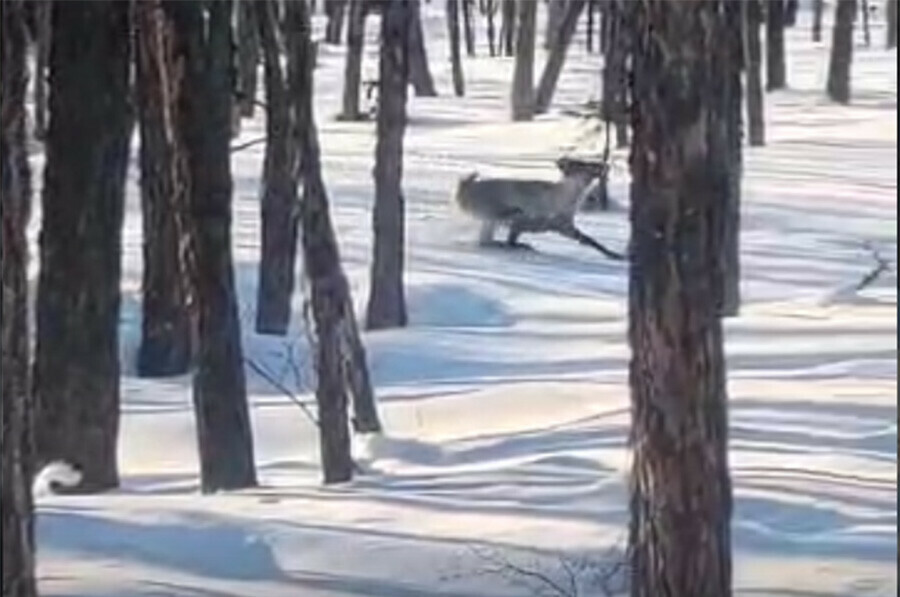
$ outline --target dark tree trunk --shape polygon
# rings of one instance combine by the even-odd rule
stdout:
[[[786,74],[784,28],[784,0],[766,0],[766,72],[767,78],[766,87],[767,91],[786,88]]]
[[[714,226],[726,204],[728,184],[727,159],[723,159],[728,135],[724,101],[719,92],[725,84],[727,62],[716,55],[727,43],[720,2],[626,2],[634,12],[636,45],[633,55],[633,122],[631,214],[632,236],[629,301],[629,339],[633,354],[630,367],[633,463],[631,485],[630,577],[632,597],[727,597],[732,595],[730,522],[732,502],[727,450],[727,399],[721,323],[713,296],[720,281],[718,254],[722,249]]]
[[[266,143],[262,189],[261,211],[262,223],[262,244],[257,298],[256,331],[262,334],[286,335],[291,314],[291,300],[295,283],[294,276],[297,247],[298,219],[297,179],[294,172],[293,144],[290,133],[290,98],[288,94],[287,81],[281,65],[277,39],[278,28],[273,2],[265,1],[257,5],[260,24],[260,36],[263,46],[267,111],[266,118]]]
[[[238,83],[239,91],[239,107],[241,116],[250,117],[254,116],[257,87],[257,73],[260,49],[259,28],[257,22],[257,1],[252,0],[238,1],[238,24],[237,28],[239,79]]]
[[[348,0],[325,0],[325,10],[327,18],[325,42],[330,44],[339,45],[341,41],[344,17]]]
[[[599,11],[600,15],[599,38],[599,44],[600,52],[605,55],[609,47],[610,16],[612,3],[613,4],[614,0],[597,0],[600,2]]]
[[[746,77],[747,113],[749,145],[754,146],[763,146],[765,141],[764,102],[761,73],[761,53],[760,30],[761,16],[760,5],[756,2],[741,2],[743,47],[745,59]]]
[[[603,84],[602,102],[605,121],[614,123],[616,132],[616,144],[618,148],[627,147],[628,141],[626,102],[627,89],[626,82],[626,64],[628,53],[629,37],[624,27],[624,6],[617,1],[607,0],[604,7],[605,33]]]
[[[192,325],[188,302],[190,293],[185,266],[188,179],[184,154],[183,140],[176,135],[177,90],[181,88],[182,81],[173,79],[179,76],[171,24],[164,20],[159,0],[143,0],[135,4],[137,92],[140,136],[141,201],[143,216],[143,301],[142,334],[137,363],[138,374],[145,377],[169,376],[186,373],[190,365]]]
[[[495,22],[494,20],[496,8],[496,0],[484,0],[486,19],[487,36],[489,45],[490,56],[493,57],[497,55]]]
[[[35,5],[37,34],[36,39],[36,51],[34,93],[35,113],[34,134],[37,139],[42,141],[46,138],[47,124],[47,79],[51,39],[51,0],[36,0]]]
[[[511,99],[512,117],[513,121],[522,121],[531,120],[534,115],[535,104],[533,78],[535,48],[536,18],[537,0],[521,0],[518,4],[517,34],[516,43],[516,55]]]
[[[53,2],[50,65],[50,119],[47,133],[37,305],[36,353],[34,386],[37,414],[36,440],[40,462],[62,459],[82,469],[83,477],[77,492],[94,492],[116,487],[119,482],[116,460],[119,419],[119,336],[121,230],[131,122],[129,88],[130,44],[129,3],[110,1]]]
[[[461,0],[465,35],[466,52],[468,56],[473,57],[476,55],[476,46],[473,17],[473,6],[474,0]]]
[[[352,303],[348,290],[345,304],[342,341],[344,376],[352,397],[354,414],[353,421],[354,428],[357,433],[380,433],[382,429],[369,373],[365,349],[362,342]]]
[[[535,112],[540,113],[546,112],[552,100],[565,59],[567,51],[575,32],[579,18],[588,0],[567,0],[566,5],[566,11],[560,23],[536,92],[535,103]]]
[[[547,17],[545,25],[544,45],[544,49],[548,50],[552,48],[556,42],[567,8],[568,0],[548,0],[545,2],[547,9]]]
[[[822,22],[824,7],[824,0],[812,0],[813,4],[812,40],[815,42],[821,42]]]
[[[594,53],[594,38],[595,16],[597,5],[596,0],[588,0],[587,9],[587,20],[586,43],[586,49],[588,53]]]
[[[886,8],[885,6],[887,32],[886,37],[886,45],[887,49],[894,49],[897,45],[898,4],[898,0],[886,0]]]
[[[827,83],[827,93],[830,99],[839,103],[846,104],[850,103],[850,76],[853,47],[853,24],[856,12],[856,0],[837,0],[835,20],[833,30],[832,46]]]
[[[453,83],[455,96],[461,97],[465,94],[464,83],[460,52],[459,8],[459,0],[447,0],[446,8],[447,12],[447,21],[450,44]]]
[[[403,284],[405,233],[405,209],[402,188],[403,140],[406,124],[407,91],[405,83],[410,64],[406,45],[407,31],[417,18],[415,9],[417,2],[404,0],[387,2],[382,9],[381,44],[379,74],[380,85],[374,172],[376,194],[373,212],[374,249],[370,280],[371,288],[367,310],[366,325],[369,330],[406,326],[407,318]]]
[[[2,426],[0,488],[2,508],[2,596],[7,597],[32,597],[36,595],[33,518],[33,510],[29,479],[31,408],[28,392],[29,345],[27,279],[28,244],[26,233],[30,207],[31,184],[26,145],[26,117],[25,100],[27,85],[25,6],[17,0],[0,2],[0,156],[0,276],[2,283],[2,317],[0,321],[0,414]]]
[[[864,38],[864,42],[867,47],[871,46],[870,17],[870,13],[868,0],[860,0],[860,10],[862,14],[862,22]]]
[[[401,0],[411,2],[410,10],[412,15],[406,32],[408,47],[408,70],[408,77],[417,97],[434,97],[438,95],[435,88],[428,61],[421,19],[419,0]],[[383,4],[382,17],[387,9]],[[388,0],[389,4],[395,0]]]
[[[304,187],[301,209],[302,241],[305,270],[310,282],[316,336],[317,400],[319,414],[320,448],[325,483],[349,482],[353,473],[347,412],[347,397],[341,360],[341,328],[349,299],[349,287],[341,266],[338,248],[330,218],[327,195],[321,173],[320,153],[313,111],[312,44],[310,37],[310,21],[305,2],[287,3],[286,14],[290,33],[288,37],[290,93],[296,117],[292,127],[292,134],[298,147],[298,160]]]
[[[516,0],[498,0],[501,4],[501,33],[500,31],[501,54],[508,56],[514,56],[514,45],[516,33]]]
[[[193,386],[201,470],[201,490],[205,493],[256,486],[252,434],[249,417],[231,249],[231,207],[232,185],[229,150],[232,78],[231,2],[200,3],[164,0],[164,8],[171,16],[175,32],[184,48],[184,86],[178,124],[185,140],[188,169],[191,181],[190,204],[194,240],[190,269],[197,295],[198,347]]]
[[[785,0],[784,9],[784,27],[792,27],[796,25],[796,21],[799,5],[798,0]]]
[[[724,208],[716,211],[720,218],[715,224],[721,236],[718,244],[721,248],[718,254],[722,273],[722,284],[718,299],[719,314],[724,317],[738,316],[741,298],[740,289],[740,214],[743,159],[742,152],[742,95],[741,72],[744,65],[741,36],[741,4],[728,0],[722,0],[724,11],[724,32],[723,43],[715,55],[723,61],[718,67],[720,73],[724,73],[724,85],[719,87],[723,104],[723,111],[726,124],[727,146],[722,154],[727,156],[728,192]]]
[[[348,27],[347,54],[345,61],[344,82],[342,105],[342,112],[339,118],[346,121],[356,121],[364,119],[364,114],[359,110],[359,105],[362,59],[364,45],[365,23],[367,12],[366,4],[369,0],[350,1],[350,7]]]

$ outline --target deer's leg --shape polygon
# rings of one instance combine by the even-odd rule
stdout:
[[[495,224],[488,220],[482,220],[479,235],[479,245],[484,246],[492,246],[494,243]]]
[[[525,243],[521,243],[518,239],[523,231],[520,223],[516,221],[512,221],[509,226],[509,228],[506,245],[510,248],[521,249],[531,249],[531,246]]]

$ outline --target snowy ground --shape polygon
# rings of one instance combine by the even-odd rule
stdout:
[[[39,574],[44,595],[163,596],[524,596],[531,590],[488,572],[496,553],[567,583],[559,555],[612,560],[625,539],[628,406],[626,322],[626,267],[559,238],[533,237],[534,253],[478,250],[475,227],[452,210],[447,199],[458,177],[469,172],[554,177],[552,159],[566,151],[591,151],[590,132],[560,111],[597,95],[598,59],[585,56],[582,38],[571,52],[552,114],[523,125],[507,122],[511,59],[467,59],[467,98],[452,98],[441,9],[426,6],[429,51],[441,98],[412,100],[403,179],[408,203],[408,290],[412,324],[406,329],[365,335],[389,439],[355,447],[369,473],[345,487],[324,489],[319,482],[316,436],[300,410],[258,377],[250,375],[257,456],[263,488],[238,494],[199,497],[193,424],[187,380],[145,381],[132,376],[139,329],[140,219],[134,178],[129,195],[122,322],[124,410],[120,457],[124,489],[94,497],[44,497],[39,500]],[[751,596],[895,596],[897,407],[896,276],[890,272],[860,294],[850,290],[875,264],[863,243],[870,243],[894,262],[897,234],[896,53],[882,50],[883,29],[875,23],[876,48],[855,47],[853,107],[837,107],[822,99],[828,47],[809,43],[804,16],[788,40],[790,90],[767,96],[768,146],[746,151],[742,243],[744,309],[727,327],[731,406],[731,452],[736,498],[734,533],[737,594]],[[374,124],[336,123],[344,50],[321,46],[317,108],[327,179],[343,255],[359,307],[367,298]],[[247,354],[289,385],[297,385],[288,361],[309,368],[300,323],[289,340],[252,334],[259,232],[257,191],[263,146],[235,154],[235,249]],[[617,248],[628,241],[627,212],[581,215],[585,229]],[[626,154],[617,154],[613,194],[626,205]],[[262,136],[262,117],[246,126],[240,142]],[[308,383],[301,380],[303,399],[310,400]],[[377,67],[370,53],[366,70]]]

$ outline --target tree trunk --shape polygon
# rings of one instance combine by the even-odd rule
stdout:
[[[325,42],[330,44],[339,45],[341,41],[344,17],[348,0],[325,0],[325,10],[327,18]]]
[[[92,492],[115,488],[119,482],[116,460],[119,419],[119,336],[121,230],[131,122],[129,83],[130,53],[129,3],[106,1],[53,3],[50,66],[49,126],[47,134],[40,247],[40,269],[36,310],[37,320],[34,389],[37,412],[37,447],[40,462],[62,459],[81,468],[83,482],[73,491]]]
[[[546,0],[547,12],[547,17],[545,25],[544,49],[549,50],[555,45],[564,18],[567,11],[568,0]]]
[[[190,366],[192,353],[191,341],[192,325],[188,302],[190,293],[185,266],[186,235],[188,231],[185,224],[188,182],[183,142],[176,134],[177,91],[183,83],[178,78],[177,61],[171,27],[163,18],[158,0],[143,0],[135,4],[137,93],[140,136],[141,203],[143,215],[143,270],[142,333],[137,362],[138,375],[146,377],[170,376],[186,373]]]
[[[518,4],[518,21],[516,45],[516,54],[511,103],[512,107],[512,120],[517,121],[524,121],[533,119],[535,104],[533,78],[535,47],[535,34],[537,2],[532,0],[520,0]]]
[[[33,510],[29,479],[31,408],[28,392],[29,345],[27,279],[28,244],[26,233],[30,208],[31,183],[26,144],[26,115],[25,100],[27,85],[25,6],[16,0],[0,3],[0,144],[0,224],[0,280],[2,284],[2,317],[0,321],[0,414],[2,429],[0,445],[0,501],[2,508],[2,593],[3,597],[32,597],[36,595],[33,517]]]
[[[485,7],[487,34],[488,39],[490,56],[493,57],[497,55],[496,38],[495,23],[494,19],[496,7],[495,0],[485,0]]]
[[[51,38],[51,0],[37,0],[35,4],[37,30],[34,91],[35,114],[34,133],[36,138],[41,141],[45,140],[47,128],[47,79]]]
[[[259,60],[260,47],[259,30],[257,22],[257,1],[246,1],[238,2],[237,36],[238,40],[239,107],[241,116],[250,117],[254,116],[257,87],[257,72]]]
[[[728,191],[724,208],[716,211],[720,218],[715,224],[721,236],[718,245],[722,248],[718,253],[722,275],[722,284],[718,299],[719,314],[723,317],[737,316],[740,308],[740,214],[743,159],[742,152],[742,96],[741,73],[744,64],[741,35],[741,9],[739,4],[730,0],[722,0],[724,11],[724,37],[717,54],[725,63],[718,68],[724,75],[724,85],[717,87],[720,91],[726,125],[727,145],[723,154],[727,156]]]
[[[629,50],[627,32],[623,26],[624,6],[617,1],[607,0],[604,6],[605,34],[603,84],[603,111],[605,120],[614,123],[616,131],[616,145],[620,148],[627,146],[628,142],[626,103],[627,88],[626,83],[626,63]]]
[[[719,219],[727,201],[727,117],[720,90],[725,84],[727,62],[717,55],[727,42],[720,2],[627,2],[634,14],[636,46],[633,53],[633,118],[631,223],[633,239],[629,286],[629,339],[632,351],[630,368],[633,460],[631,487],[630,577],[632,597],[727,597],[732,594],[730,524],[732,501],[727,452],[727,399],[721,323],[711,293],[719,284],[719,237],[709,224]]]
[[[376,195],[373,213],[374,248],[371,275],[371,287],[367,311],[366,325],[369,330],[406,326],[407,317],[403,286],[405,231],[404,199],[402,190],[403,140],[406,124],[407,95],[405,82],[409,64],[405,40],[408,28],[417,20],[415,8],[418,2],[392,1],[383,6],[382,13],[381,41],[379,76],[380,85],[374,172]]]
[[[555,91],[568,48],[574,35],[577,24],[587,0],[568,0],[564,17],[560,23],[536,92],[535,109],[536,113],[544,113],[548,109]]]
[[[205,493],[256,486],[252,434],[249,417],[231,249],[231,207],[232,185],[229,150],[232,79],[231,2],[219,1],[206,4],[176,0],[164,0],[164,8],[171,16],[175,32],[184,48],[184,86],[178,125],[184,137],[190,178],[190,205],[194,240],[191,273],[197,294],[198,350],[193,386],[201,470],[201,490]]]
[[[346,121],[356,121],[364,119],[364,115],[359,108],[360,85],[361,79],[362,59],[364,44],[365,24],[367,13],[367,8],[366,4],[369,0],[350,1],[348,29],[347,55],[345,60],[344,83],[342,106],[342,112],[339,119]]]
[[[821,42],[822,21],[824,9],[824,0],[812,0],[813,4],[812,40],[815,42]]]
[[[784,27],[791,27],[795,26],[799,4],[799,0],[785,0],[784,9]]]
[[[408,54],[408,72],[409,80],[414,89],[416,96],[421,97],[436,97],[437,93],[429,67],[421,19],[419,0],[400,0],[411,2],[411,15],[409,25],[406,33],[408,37],[408,50],[403,51]],[[386,7],[382,7],[382,18],[386,10]],[[389,4],[395,0],[388,0]]]
[[[260,334],[285,335],[290,322],[298,233],[298,213],[297,180],[294,170],[293,144],[290,134],[290,99],[287,88],[287,82],[281,66],[277,40],[278,26],[272,2],[266,1],[257,5],[260,24],[260,36],[263,46],[267,111],[266,120],[266,144],[262,188],[261,212],[262,222],[262,244],[257,295],[256,330]]]
[[[827,82],[827,93],[830,99],[839,103],[846,104],[850,103],[850,76],[853,47],[853,23],[856,12],[856,0],[837,0],[836,13],[833,29],[832,47]]]
[[[514,56],[514,45],[516,33],[516,0],[498,0],[501,4],[501,25],[500,40],[502,49],[501,54],[508,56]]]
[[[285,7],[290,33],[288,37],[290,94],[296,117],[292,126],[292,135],[300,152],[297,158],[304,186],[301,210],[302,241],[305,271],[310,282],[312,308],[315,325],[317,382],[316,395],[319,414],[320,448],[325,483],[349,482],[353,473],[347,412],[347,397],[341,360],[341,330],[350,300],[349,287],[341,266],[338,248],[330,218],[327,195],[321,173],[320,152],[313,110],[312,43],[310,37],[310,21],[305,2],[290,2]]]
[[[760,5],[756,2],[741,2],[743,45],[745,59],[746,75],[747,114],[749,145],[754,146],[764,146],[765,140],[764,102],[761,76]]]
[[[769,91],[786,88],[786,75],[784,29],[784,0],[767,0],[766,23],[766,71],[767,77],[766,90]]]
[[[586,49],[588,53],[594,53],[594,38],[595,16],[597,5],[596,0],[588,0],[587,9],[587,20],[586,43]]]
[[[459,10],[459,4],[458,0],[447,0],[446,8],[448,29],[450,44],[453,83],[455,96],[461,97],[465,94],[464,87],[464,80],[461,62],[460,49]]]
[[[870,14],[868,0],[860,0],[860,10],[862,14],[862,21],[864,38],[864,42],[867,47],[871,46],[870,18]]]
[[[886,8],[885,6],[887,32],[886,39],[886,46],[888,50],[897,47],[897,35],[898,13],[898,0],[886,0]]]
[[[473,18],[473,7],[472,7],[474,0],[461,0],[464,26],[466,50],[468,56],[473,57],[476,55],[476,47]]]

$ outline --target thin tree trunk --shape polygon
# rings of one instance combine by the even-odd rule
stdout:
[[[511,98],[512,116],[513,121],[524,121],[533,119],[535,104],[533,78],[535,47],[535,33],[537,0],[519,0],[518,9],[516,56]]]
[[[0,142],[0,225],[0,281],[2,285],[2,317],[0,321],[0,424],[3,430],[0,445],[0,499],[2,515],[2,596],[7,597],[33,597],[37,595],[35,572],[33,509],[30,487],[31,405],[28,393],[29,375],[28,285],[27,278],[28,244],[26,235],[31,199],[31,183],[26,144],[26,114],[25,101],[27,82],[25,7],[21,1],[6,1],[0,3]]]
[[[566,11],[560,23],[536,92],[535,103],[535,112],[540,113],[546,112],[552,100],[565,59],[567,51],[575,32],[578,21],[588,0],[567,0],[566,5]]]
[[[743,167],[742,142],[742,95],[741,72],[746,63],[743,54],[741,36],[741,9],[739,4],[729,0],[721,0],[724,8],[723,38],[724,42],[715,54],[725,63],[719,67],[719,72],[724,74],[724,85],[718,87],[722,98],[728,147],[721,153],[727,157],[728,191],[724,208],[716,211],[720,218],[715,224],[721,235],[719,255],[722,284],[718,299],[719,313],[722,317],[738,316],[741,301],[740,284],[740,216],[742,171]]]
[[[476,46],[473,17],[473,4],[474,0],[461,0],[465,35],[466,52],[468,56],[473,57],[476,55]]]
[[[130,51],[129,3],[113,1],[59,2],[52,5],[53,39],[50,56],[50,117],[46,146],[38,291],[34,390],[37,412],[37,448],[40,462],[62,459],[82,469],[82,483],[73,491],[92,492],[115,488],[119,482],[116,460],[119,419],[119,336],[121,230],[131,121],[129,83]]]
[[[568,0],[548,0],[545,2],[547,9],[547,17],[545,25],[544,49],[548,50],[552,48],[556,42],[559,34],[562,23],[566,13]]]
[[[376,433],[381,432],[382,428],[377,409],[375,397],[369,373],[365,349],[362,342],[352,303],[348,290],[345,304],[344,319],[342,323],[342,350],[344,354],[343,363],[345,381],[353,400],[353,428],[358,433]]]
[[[795,26],[799,4],[799,0],[785,0],[784,9],[784,25],[786,28]]]
[[[359,104],[362,62],[362,57],[364,45],[365,23],[367,14],[367,0],[350,1],[350,10],[348,18],[348,32],[347,55],[345,60],[344,83],[342,102],[342,112],[339,119],[346,121],[356,121],[364,119],[364,114],[360,111]]]
[[[253,117],[256,106],[257,76],[260,49],[259,30],[257,22],[257,2],[253,0],[238,1],[238,24],[237,28],[239,79],[239,109],[242,117]]]
[[[278,26],[271,0],[257,4],[265,65],[266,113],[266,144],[262,185],[261,215],[262,221],[262,242],[257,299],[256,330],[260,334],[286,335],[290,321],[298,234],[298,215],[297,180],[295,175],[293,150],[290,132],[290,99],[285,75],[281,66],[277,40]]]
[[[320,448],[325,484],[349,481],[353,475],[345,383],[345,372],[342,366],[341,336],[350,299],[349,286],[341,268],[339,252],[330,218],[327,195],[321,173],[320,152],[313,110],[313,94],[311,25],[305,2],[292,2],[287,5],[286,14],[290,32],[288,36],[290,95],[293,99],[295,119],[291,131],[300,152],[297,158],[304,187],[301,209],[302,242],[305,272],[310,282],[312,307],[316,335],[317,401],[319,414]]]
[[[867,47],[871,46],[870,17],[870,13],[868,0],[860,0],[860,10],[862,14],[862,21],[864,38],[864,42]]]
[[[178,137],[174,128],[178,106],[176,94],[182,83],[174,79],[178,72],[171,28],[163,18],[159,0],[143,0],[135,4],[137,92],[140,136],[141,203],[143,215],[143,270],[142,333],[137,362],[138,375],[149,377],[168,376],[186,373],[191,363],[192,349],[191,345],[192,325],[188,302],[190,291],[185,268],[187,191],[188,185],[183,140]]]
[[[603,108],[605,120],[614,123],[616,132],[616,144],[618,148],[626,147],[628,143],[628,136],[626,106],[626,97],[627,91],[625,70],[628,52],[628,37],[627,32],[623,26],[623,16],[624,6],[617,1],[607,0],[604,7],[605,33],[603,84]]]
[[[205,493],[256,486],[252,432],[249,417],[231,249],[231,208],[232,186],[229,151],[230,117],[232,108],[231,77],[232,51],[231,24],[232,4],[224,0],[206,4],[173,0],[164,0],[164,8],[172,20],[175,33],[184,49],[184,80],[178,126],[185,140],[190,186],[191,225],[194,239],[190,269],[197,295],[198,351],[193,382],[193,398],[196,415],[201,472],[201,490]]]
[[[501,50],[501,54],[508,56],[514,56],[514,45],[516,37],[516,0],[498,0],[501,4],[501,30],[500,34]]]
[[[856,12],[856,0],[837,0],[836,13],[833,29],[832,47],[827,82],[827,93],[830,99],[839,103],[846,104],[850,102],[851,91],[850,86],[850,76],[853,48],[853,23]]]
[[[812,0],[813,4],[812,40],[815,42],[821,42],[822,22],[824,7],[824,0]]]
[[[341,43],[343,24],[347,2],[356,0],[325,0],[325,10],[327,17],[325,40],[326,43],[337,45]]]
[[[629,292],[629,341],[633,352],[630,366],[633,461],[631,487],[630,577],[632,597],[686,596],[697,597],[730,597],[732,576],[730,524],[732,501],[727,450],[727,398],[721,322],[710,292],[719,285],[719,235],[708,225],[722,217],[727,186],[727,114],[719,91],[725,84],[727,62],[716,55],[728,43],[719,2],[626,3],[634,13],[633,117],[631,226],[633,232]]]
[[[897,47],[898,4],[898,0],[886,0],[886,5],[885,9],[887,25],[886,46],[888,50]]]
[[[37,32],[34,91],[35,114],[34,133],[36,138],[41,141],[45,140],[47,128],[47,81],[51,38],[51,0],[37,0],[35,4]]]
[[[596,0],[588,0],[587,9],[587,20],[586,43],[586,49],[588,53],[594,53],[594,38],[595,18],[595,14],[597,6]]]
[[[437,93],[431,73],[428,61],[421,19],[419,0],[400,0],[411,2],[411,20],[407,31],[408,55],[408,62],[409,80],[413,87],[417,97],[436,97]],[[382,16],[386,10],[383,6],[382,11]]]
[[[746,72],[747,116],[749,145],[754,146],[764,146],[765,140],[764,99],[762,86],[761,69],[761,53],[760,30],[761,15],[760,6],[757,2],[741,2],[743,44]]]
[[[495,22],[494,19],[496,8],[496,0],[484,0],[485,5],[485,9],[487,32],[490,56],[493,57],[497,55]]]
[[[399,1],[386,3],[382,10],[381,45],[379,73],[380,85],[374,172],[376,195],[373,212],[374,248],[370,279],[371,283],[366,322],[367,329],[379,329],[405,326],[407,322],[403,283],[405,234],[405,209],[402,188],[403,139],[405,131],[407,95],[405,82],[410,65],[405,42],[408,28],[417,21],[416,2]]]
[[[464,80],[461,62],[460,49],[459,10],[459,0],[447,0],[446,7],[452,69],[454,92],[456,96],[460,97],[465,94],[464,85]]]
[[[766,73],[767,77],[766,90],[769,91],[786,88],[785,46],[784,33],[784,0],[767,0],[766,23]]]

